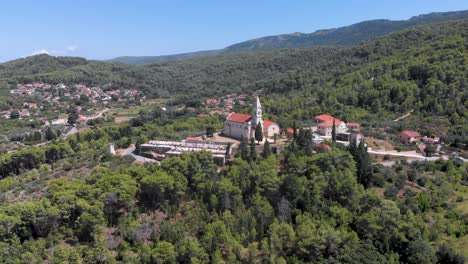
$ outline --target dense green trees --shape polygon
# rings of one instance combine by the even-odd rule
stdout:
[[[373,165],[363,143],[346,150],[332,144],[332,149],[326,153],[312,154],[313,144],[307,131],[296,132],[289,146],[278,156],[269,154],[269,143],[265,143],[262,155],[256,155],[257,144],[241,139],[239,156],[223,168],[217,168],[210,153],[198,152],[165,159],[160,164],[132,165],[126,158],[110,157],[106,149],[110,142],[145,142],[145,138],[181,139],[188,134],[204,135],[209,124],[219,129],[223,117],[194,117],[185,111],[144,111],[128,124],[100,126],[41,147],[30,147],[0,156],[0,199],[5,202],[0,205],[0,263],[46,262],[95,263],[264,263],[463,263],[466,250],[458,243],[467,237],[466,209],[464,205],[468,175],[466,164],[453,161],[398,163],[392,167]],[[331,114],[343,113],[344,120],[365,117],[369,111],[405,111],[413,107],[421,113],[452,114],[459,119],[457,128],[463,128],[465,106],[461,103],[465,92],[464,60],[466,56],[463,44],[465,21],[410,30],[351,49],[323,48],[286,51],[288,59],[272,51],[251,55],[226,55],[225,60],[206,66],[201,74],[209,75],[225,72],[218,66],[227,64],[229,69],[252,71],[251,78],[261,74],[252,70],[261,63],[260,73],[282,72],[278,75],[250,83],[257,88],[267,87],[275,92],[265,98],[264,106],[279,122],[296,128],[295,120],[310,118],[314,113],[326,110]],[[147,66],[159,76],[175,65],[190,73],[196,61]],[[463,145],[464,130],[449,130],[450,145]],[[97,62],[79,68],[86,77],[95,70],[109,77]],[[144,80],[146,74],[117,65],[114,72],[124,71]],[[318,61],[291,71],[292,59],[300,61]],[[201,92],[211,93],[210,87],[230,80],[219,78]],[[69,69],[66,77],[50,74],[46,78],[76,78]],[[179,71],[173,71],[174,81],[184,80]],[[185,82],[180,82],[179,92],[186,92]],[[449,111],[437,106],[446,103]],[[167,80],[163,78],[157,84],[163,86]],[[189,90],[197,88],[197,79]]]
[[[352,120],[374,120],[380,116],[396,115],[412,110],[421,117],[441,116],[447,118],[455,126],[466,125],[466,107],[463,100],[466,96],[466,52],[465,45],[467,20],[420,26],[379,38],[351,48],[323,47],[274,50],[227,54],[189,60],[139,66],[98,62],[88,62],[67,69],[35,74],[4,74],[6,83],[27,82],[35,80],[53,83],[85,83],[91,85],[112,83],[113,86],[126,87],[136,87],[152,97],[183,96],[185,104],[192,105],[191,101],[198,101],[207,96],[223,95],[235,92],[249,93],[256,90],[262,90],[262,102],[269,116],[277,119],[282,127],[291,127],[292,120],[309,119],[315,114],[323,112],[345,117],[345,121]]]
[[[354,261],[388,263],[395,261],[408,263],[461,262],[463,257],[446,246],[437,247],[437,238],[431,238],[436,231],[439,236],[449,232],[465,235],[464,225],[455,211],[442,220],[434,220],[438,227],[430,228],[424,219],[433,215],[433,208],[441,208],[444,195],[441,191],[450,183],[440,178],[425,184],[431,189],[399,201],[386,200],[365,190],[359,182],[359,161],[346,151],[335,148],[331,151],[310,156],[300,148],[294,148],[281,165],[274,154],[246,160],[238,159],[218,172],[209,153],[193,153],[163,160],[161,166],[148,165],[144,167],[136,165],[110,168],[103,166],[84,179],[54,179],[49,185],[43,197],[31,202],[0,205],[0,243],[6,246],[8,251],[0,251],[0,260],[8,256],[21,262],[36,251],[45,252],[48,247],[54,253],[34,254],[37,259],[75,262],[86,261],[103,261],[111,264],[116,260],[135,262],[172,263],[241,262],[256,261],[276,263],[293,261],[300,263],[346,263]],[[405,168],[411,176],[416,169],[419,176],[410,178],[416,182],[427,173],[435,173],[443,177],[451,177],[452,181],[460,181],[467,170],[464,165],[455,165],[451,160],[428,163],[414,163]],[[69,147],[74,152],[87,141],[108,135],[94,132],[73,137]],[[402,168],[393,176],[398,178]],[[62,243],[70,243],[65,249]],[[444,226],[443,230],[435,231]]]

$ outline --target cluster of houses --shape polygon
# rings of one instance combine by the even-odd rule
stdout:
[[[407,145],[413,145],[420,142],[428,144],[433,144],[437,145],[441,143],[441,141],[440,137],[433,136],[429,137],[427,136],[421,137],[420,133],[419,133],[415,131],[407,130],[403,130],[399,135],[400,142]]]
[[[262,126],[262,130],[264,134],[264,138],[269,138],[274,137],[275,134],[280,134],[280,128],[278,124],[272,121],[268,120],[263,120],[263,110],[260,101],[259,97],[257,95],[253,108],[252,115],[246,114],[241,114],[233,112],[228,115],[224,123],[223,134],[229,137],[238,139],[243,138],[249,139],[254,138],[255,134],[255,130],[258,125]]]
[[[228,115],[224,123],[223,134],[229,137],[238,139],[243,138],[249,139],[253,138],[255,134],[255,130],[258,125],[262,126],[262,130],[264,134],[265,139],[273,138],[276,135],[283,135],[294,134],[293,128],[281,129],[277,123],[269,120],[262,120],[263,110],[259,98],[257,95],[253,108],[252,115],[246,114],[241,114],[233,112]],[[341,141],[345,143],[359,143],[363,138],[359,132],[360,124],[352,122],[346,123],[330,115],[324,114],[314,117],[314,125],[308,128],[303,128],[312,130],[312,140],[316,143],[321,143],[322,141],[331,139],[332,135],[333,127],[335,127],[336,137],[337,141]]]
[[[232,112],[235,105],[243,106],[247,104],[246,103],[247,95],[243,94],[229,94],[220,98],[209,98],[205,100],[204,105],[211,108],[217,108],[222,110],[214,110],[210,111],[210,114],[223,114],[227,115],[228,113]]]
[[[119,103],[131,104],[145,99],[144,95],[136,89],[119,89],[105,90],[100,87],[88,87],[83,84],[77,84],[68,86],[64,84],[53,85],[37,82],[26,84],[18,84],[16,89],[10,90],[10,93],[23,102],[23,109],[10,109],[6,111],[0,112],[0,118],[9,119],[13,112],[18,112],[21,118],[31,117],[31,110],[34,109],[35,114],[44,109],[44,105],[53,105],[56,111],[69,109],[73,105],[75,101],[84,100],[88,103],[97,106],[107,107],[114,102]]]
[[[420,133],[410,130],[405,130],[401,132],[400,131],[399,138],[400,142],[406,145],[416,145],[417,147],[418,152],[422,154],[422,155],[426,155],[429,154],[426,150],[427,145],[432,145],[436,146],[437,151],[440,147],[442,142],[440,137],[434,136],[427,136],[421,137]]]
[[[109,103],[113,99],[120,102],[124,102],[136,100],[137,98],[144,99],[144,97],[137,89],[126,89],[128,90],[118,89],[108,90],[104,91],[101,87],[88,87],[83,84],[78,84],[67,86],[61,83],[56,85],[53,85],[41,83],[31,83],[29,84],[18,84],[16,89],[10,91],[11,95],[24,96],[32,96],[40,98],[41,102],[57,103],[61,101],[69,99],[72,100],[78,100],[85,96],[88,98],[90,103],[95,104],[101,103],[105,105]]]
[[[256,96],[253,106],[252,115],[233,112],[229,113],[224,123],[224,127],[222,132],[225,136],[237,139],[245,138],[249,140],[255,137],[255,131],[258,126],[262,127],[264,141],[278,136],[285,135],[289,133],[294,133],[291,128],[282,130],[278,124],[270,120],[263,120],[263,109],[259,97]],[[230,150],[227,143],[221,142],[208,141],[198,137],[190,137],[180,142],[172,141],[150,141],[140,146],[140,152],[148,154],[153,158],[159,160],[186,152],[200,151],[204,150],[212,153],[217,164],[224,165],[226,157],[230,155]],[[322,114],[314,118],[314,126],[305,128],[311,130],[312,140],[316,145],[316,152],[328,151],[330,147],[322,142],[331,138],[332,134],[332,127],[335,126],[337,138],[345,143],[357,143],[362,140],[362,136],[359,132],[360,123],[346,123],[330,115]],[[217,105],[222,102],[220,99],[207,99],[206,104]],[[231,103],[233,97],[229,96],[224,101],[225,102]],[[245,99],[245,97],[240,98]]]

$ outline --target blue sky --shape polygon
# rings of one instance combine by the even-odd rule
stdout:
[[[221,48],[235,43],[254,38],[285,33],[300,32],[308,33],[320,29],[344,26],[365,20],[384,18],[395,20],[406,19],[419,14],[468,9],[468,0],[352,0],[314,0],[231,0],[127,0],[1,0],[0,5],[0,27],[2,36],[0,42],[0,62],[41,52],[47,52],[52,55],[80,56],[92,59],[106,59],[126,55],[160,55]]]

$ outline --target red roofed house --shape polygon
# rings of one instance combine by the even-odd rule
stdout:
[[[336,118],[327,114],[320,114],[322,115],[315,116],[314,119],[317,124],[328,121],[333,121],[333,119],[337,119]]]
[[[265,137],[270,138],[274,137],[275,134],[280,134],[280,128],[278,124],[269,120],[264,120],[263,124],[264,134]]]
[[[335,121],[335,128],[337,133],[340,132],[346,131],[347,128],[345,123],[342,121],[331,116],[326,114],[321,114],[323,115],[316,116],[314,119],[317,124],[318,132],[320,135],[325,136],[332,136],[333,121],[334,123]]]
[[[243,137],[247,139],[254,137],[255,128],[259,124],[264,127],[264,122],[262,118],[262,109],[258,95],[254,104],[253,111],[253,115],[233,113],[229,114],[224,124],[223,132],[226,136],[239,139]]]
[[[83,115],[79,115],[78,122],[82,124],[86,123],[87,119],[87,117]]]
[[[405,144],[412,144],[416,141],[420,139],[420,135],[418,132],[407,130],[400,132],[399,137],[400,141]]]
[[[360,125],[361,124],[357,123],[350,122],[346,124],[347,128],[350,129],[359,129],[360,127]]]
[[[317,153],[323,153],[327,152],[331,150],[331,147],[328,145],[323,143],[319,143],[321,144],[316,145],[314,149]]]
[[[283,133],[287,133],[285,134],[286,136],[290,136],[294,135],[294,129],[292,128],[287,128],[289,129],[283,130]],[[296,129],[296,134],[299,134],[300,133],[300,129]]]
[[[427,143],[434,144],[440,144],[441,140],[440,141],[440,137],[430,136],[431,137],[425,136],[422,138],[422,142],[423,141]]]

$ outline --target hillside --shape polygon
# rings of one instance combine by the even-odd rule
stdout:
[[[210,56],[223,53],[249,51],[284,48],[293,48],[319,46],[349,46],[356,45],[364,41],[372,39],[415,26],[420,25],[468,18],[468,11],[457,11],[453,12],[448,12],[432,13],[413,17],[407,20],[396,21],[381,19],[365,21],[348,26],[330,29],[325,29],[310,33],[300,33],[284,34],[259,38],[237,43],[220,50],[213,50],[161,56],[128,56],[120,57],[108,60],[112,62],[121,62],[131,64],[145,64],[156,63],[166,61],[180,60],[206,56]]]
[[[333,29],[319,30],[313,33],[306,34],[304,33],[284,34],[282,35],[265,37],[247,41],[232,45],[225,49],[226,52],[230,52],[262,49],[289,48],[317,46],[327,46],[331,45],[346,46],[356,45],[364,41],[385,35],[389,33],[399,31],[413,26],[431,23],[468,18],[468,11],[459,11],[455,12],[434,13],[413,17],[408,20],[394,21],[382,19],[366,21],[343,27]]]
[[[232,53],[188,60],[138,66],[116,63],[92,62],[62,70],[41,74],[18,76],[2,79],[10,83],[38,81],[54,83],[62,82],[69,83],[103,84],[111,83],[118,87],[135,87],[154,97],[183,95],[193,99],[235,92],[251,93],[259,91],[263,94],[303,98],[306,93],[313,107],[308,111],[299,106],[289,110],[300,111],[299,118],[305,118],[313,108],[319,111],[345,111],[343,107],[357,108],[384,113],[402,113],[412,106],[424,114],[445,113],[450,114],[450,109],[455,109],[460,117],[464,117],[467,109],[462,100],[466,97],[466,66],[467,54],[465,45],[467,36],[468,20],[420,26],[389,35],[351,48],[327,47],[319,47],[295,49],[284,49],[239,53]],[[277,104],[271,106],[273,112],[282,113]],[[397,98],[402,105],[398,106],[394,102]],[[457,103],[452,107],[445,107]]]
[[[86,59],[78,57],[65,57],[61,56],[57,57],[50,56],[45,54],[40,55],[32,56],[11,61],[0,64],[0,78],[27,75],[46,73],[54,71],[58,71],[67,69],[72,67],[81,65],[85,65],[89,63]]]
[[[468,152],[468,23],[468,19],[412,27],[349,47],[332,46],[260,50],[228,53],[189,59],[139,65],[38,55],[0,65],[0,92],[23,83],[35,82],[98,85],[102,87],[73,86],[61,89],[44,89],[24,95],[8,95],[6,110],[28,106],[32,113],[29,118],[11,115],[0,121],[0,134],[5,138],[0,149],[0,263],[103,264],[149,263],[153,264],[192,263],[319,263],[323,264],[350,263],[464,264],[468,256],[468,164],[462,159]],[[260,94],[262,119],[278,122],[282,128],[300,128],[298,133],[271,136],[265,143],[242,137],[238,142],[221,145],[228,138],[217,134],[225,124],[223,115],[207,113],[222,107],[202,104],[205,99],[222,95],[233,100],[240,111],[261,112],[248,107],[253,93]],[[314,143],[309,124],[314,116],[323,113],[331,114],[346,122],[359,122],[364,140],[346,146],[335,137],[342,133],[333,126],[331,136]],[[399,133],[407,129],[418,131],[423,136],[441,136],[440,153],[435,144],[426,143],[427,155],[408,160],[386,154],[377,157],[369,152],[385,145],[396,151],[413,150],[418,146],[403,145]],[[138,91],[109,91],[107,88],[137,88],[156,100],[141,100]],[[163,153],[148,151],[148,142],[165,140]],[[32,132],[21,139],[7,134],[21,128]],[[76,126],[41,125],[58,118]],[[204,138],[193,145],[174,142],[199,136]],[[412,114],[397,122],[392,121],[405,113]],[[226,161],[221,167],[213,155]],[[76,122],[83,117],[87,122]],[[35,100],[41,103],[31,107]]]
[[[106,61],[111,62],[118,62],[137,65],[142,64],[146,64],[157,63],[165,61],[184,60],[199,57],[209,56],[216,55],[222,52],[221,50],[208,50],[206,51],[202,51],[192,52],[177,54],[170,55],[154,56],[125,56],[119,57],[112,59]]]

